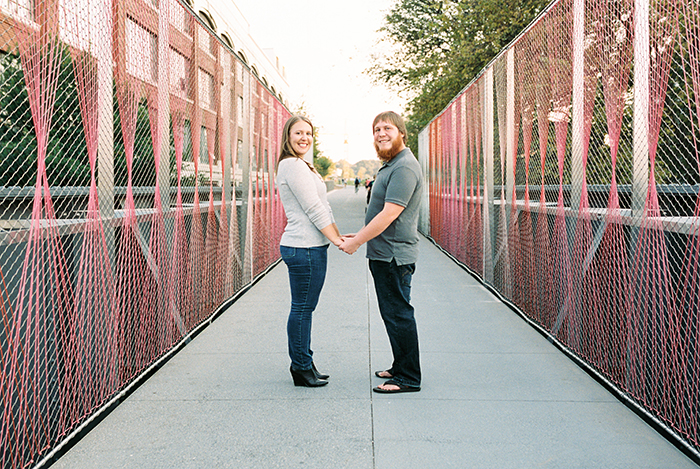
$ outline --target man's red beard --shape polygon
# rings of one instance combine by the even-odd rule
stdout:
[[[390,148],[386,150],[380,150],[376,142],[374,142],[375,149],[377,153],[378,157],[381,161],[386,162],[390,161],[402,150],[403,138],[401,134],[400,134],[391,142],[392,144]]]

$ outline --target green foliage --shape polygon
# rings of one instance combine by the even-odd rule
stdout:
[[[356,174],[352,168],[350,163],[343,159],[336,163],[336,170],[340,170],[340,177],[345,180],[354,179]]]
[[[25,82],[20,59],[17,55],[6,54],[0,57],[0,186],[30,186],[35,184],[37,172],[37,141]],[[65,49],[62,54],[46,159],[48,180],[52,186],[87,186],[90,181],[90,169],[77,88],[70,54]],[[139,107],[134,153],[133,182],[134,186],[153,186],[155,182],[154,160],[147,106],[143,102]],[[115,174],[115,184],[123,186],[127,183],[126,161],[116,98],[114,102]],[[174,152],[171,151],[170,161],[171,174],[175,164]]]
[[[380,31],[384,33],[384,44],[390,46],[391,53],[375,56],[374,64],[368,71],[377,82],[389,85],[409,98],[406,113],[409,146],[417,155],[417,135],[465,86],[547,6],[549,0],[398,0],[385,17],[385,23]],[[663,184],[698,184],[700,176],[695,154],[695,146],[700,140],[700,130],[693,126],[694,113],[687,105],[695,101],[693,88],[686,85],[691,73],[687,66],[688,44],[678,44],[674,40],[674,57],[686,56],[683,60],[673,59],[659,140],[655,172],[657,182]],[[601,157],[589,158],[586,177],[589,184],[606,184],[610,182],[610,146],[605,140],[607,124],[601,86],[599,81],[594,112],[589,154]],[[618,184],[631,184],[633,176],[632,158],[632,106],[625,105],[618,156],[617,173]],[[545,164],[545,181],[559,181],[556,158],[548,158]],[[535,68],[545,75],[534,77],[535,82],[548,79],[550,63],[541,63]],[[571,167],[564,168],[564,184],[570,183]],[[548,148],[555,148],[554,131],[550,129]],[[496,164],[496,184],[501,183]],[[632,92],[631,75],[627,91]],[[567,151],[572,147],[569,136]],[[541,176],[531,174],[537,181]]]
[[[550,1],[542,0],[400,0],[389,12],[385,18],[385,24],[380,31],[384,33],[384,42],[391,46],[392,52],[383,56],[375,56],[374,64],[368,71],[378,82],[387,84],[410,97],[406,111],[409,148],[417,155],[417,134],[436,115],[483,69],[493,57],[525,28]]]
[[[5,53],[0,59],[0,186],[30,186],[35,184],[37,171],[37,142],[23,73],[19,56]],[[90,178],[89,164],[76,85],[70,55],[65,49],[61,56],[57,90],[49,137],[46,160],[49,183],[54,186],[75,186],[88,185]]]
[[[133,186],[155,186],[154,158],[147,104],[143,102],[138,106],[133,159],[133,177],[132,182]],[[117,99],[113,100],[114,117],[114,145],[115,165],[114,170],[116,186],[126,186],[128,179],[125,151]],[[170,159],[173,167],[174,150]]]
[[[324,156],[319,156],[314,158],[314,166],[323,179],[327,178],[333,165],[333,161],[328,158]]]

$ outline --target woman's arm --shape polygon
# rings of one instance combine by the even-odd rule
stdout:
[[[333,223],[325,227],[320,230],[335,246],[340,246],[342,239],[340,233],[336,224]]]

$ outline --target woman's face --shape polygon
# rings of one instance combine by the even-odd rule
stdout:
[[[302,156],[306,154],[310,148],[313,140],[312,127],[307,122],[299,120],[290,129],[289,140],[292,148],[296,154]]]

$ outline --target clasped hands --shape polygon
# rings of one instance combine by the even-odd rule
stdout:
[[[341,236],[335,241],[332,243],[335,245],[342,251],[350,255],[354,254],[360,246],[361,244],[357,243],[355,237],[355,232],[350,234],[346,234]]]

